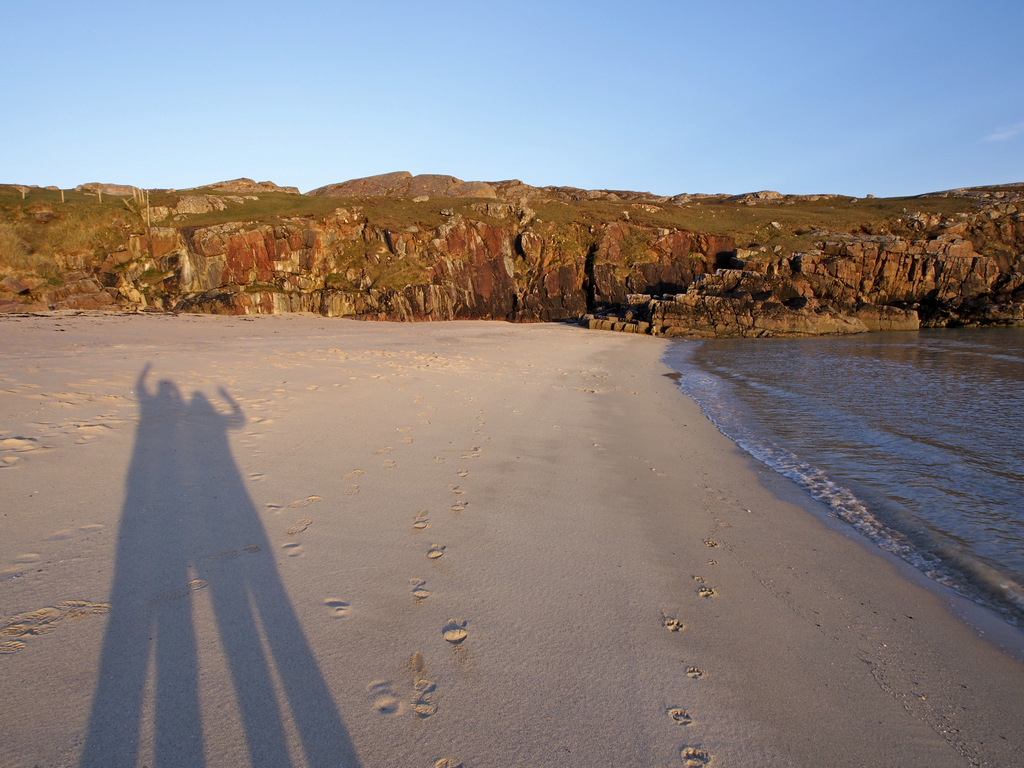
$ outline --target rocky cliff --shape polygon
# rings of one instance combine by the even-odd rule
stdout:
[[[537,321],[584,318],[593,327],[679,335],[766,335],[851,332],[959,324],[1024,324],[1024,231],[1021,189],[962,190],[942,196],[894,201],[854,201],[836,196],[792,197],[769,192],[740,196],[684,196],[663,199],[648,194],[530,187],[519,182],[464,182],[452,177],[396,173],[332,185],[301,196],[294,189],[243,179],[182,192],[167,190],[110,201],[123,190],[87,184],[61,205],[52,189],[0,187],[0,308],[120,308],[223,313],[317,312],[324,315],[393,320],[495,319]]]
[[[342,207],[323,217],[290,219],[276,224],[229,223],[198,227],[156,227],[129,237],[126,249],[108,255],[95,273],[121,304],[135,307],[223,313],[264,313],[296,311],[384,320],[506,319],[516,321],[538,321],[577,318],[596,303],[615,303],[638,291],[683,290],[697,275],[710,273],[716,261],[734,252],[732,240],[619,222],[609,224],[555,223],[537,219],[536,211],[509,203],[475,203],[463,214],[443,207],[437,225],[384,226],[374,223],[360,206]]]
[[[685,293],[666,298],[633,297],[631,302],[646,304],[641,314],[657,333],[671,335],[720,336],[754,336],[800,334],[832,334],[973,324],[1024,324],[1024,265],[1018,256],[1010,271],[1001,270],[997,259],[976,253],[971,242],[954,234],[941,234],[931,239],[910,241],[894,236],[846,236],[825,242],[812,252],[766,260],[733,258],[730,268],[696,278]]]

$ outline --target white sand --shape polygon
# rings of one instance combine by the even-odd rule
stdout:
[[[515,326],[497,323],[367,324],[305,316],[244,318],[54,315],[0,320],[0,618],[0,766],[432,766],[446,757],[467,766],[1024,766],[1024,670],[1018,633],[969,615],[1005,652],[949,613],[968,609],[806,510],[786,484],[751,466],[676,389],[660,360],[666,341],[551,325]]]

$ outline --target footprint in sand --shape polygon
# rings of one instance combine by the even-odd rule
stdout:
[[[312,503],[318,502],[322,500],[320,496],[312,495],[302,499],[294,500],[288,504],[288,508],[299,508],[307,506]]]
[[[716,590],[711,587],[705,585],[698,589],[698,595],[704,598],[709,598],[717,596]]]
[[[294,542],[290,542],[282,545],[282,548],[287,556],[292,557],[299,557],[303,555],[304,551],[301,544]]]
[[[418,514],[413,524],[413,528],[417,530],[422,530],[430,526],[427,515],[427,509],[422,509]]]
[[[205,589],[209,583],[201,579],[194,579],[184,587],[164,591],[157,594],[148,601],[147,605],[153,606],[167,601],[181,599],[188,596],[191,592]]]
[[[686,629],[686,624],[676,618],[667,616],[668,615],[663,614],[663,626],[670,631],[675,632],[680,632]]]
[[[343,480],[347,481],[351,481],[357,479],[360,475],[364,474],[364,471],[360,469],[356,469],[351,472],[343,476]]]
[[[458,477],[464,478],[468,476],[469,475],[469,471],[464,469],[460,469],[457,473]]]
[[[384,461],[382,465],[384,469],[394,469],[397,465],[396,461],[388,459]]]
[[[349,613],[350,605],[348,602],[337,599],[326,599],[324,604],[333,618],[343,618]]]
[[[463,489],[456,485],[450,486],[451,493],[456,495],[460,495],[464,493]]]
[[[356,484],[349,484],[345,489],[344,494],[347,496],[353,496],[359,493],[360,487]]]
[[[707,562],[708,565],[717,565],[718,561],[714,559],[709,559]]]
[[[443,638],[448,642],[454,645],[461,644],[468,636],[468,632],[464,629],[468,622],[456,619],[450,619],[442,629]]]
[[[241,553],[236,549],[229,549],[203,558],[208,561],[223,561],[233,559],[240,557]]]
[[[56,603],[37,610],[21,613],[10,618],[4,626],[0,627],[0,637],[5,638],[0,645],[0,653],[14,653],[26,647],[25,640],[38,635],[47,634],[55,630],[58,623],[67,620],[76,620],[92,615],[109,613],[110,605],[106,603],[95,603],[79,600],[70,600]]]
[[[717,542],[709,538],[704,540],[705,545],[710,548],[715,548],[719,546]]]
[[[413,443],[414,442],[414,438],[410,437],[405,437],[400,441],[404,444],[408,445]]]
[[[700,768],[707,765],[711,762],[711,755],[703,749],[696,747],[684,747],[681,751],[681,757],[684,768]]]
[[[373,707],[380,713],[389,715],[398,713],[400,707],[398,698],[393,695],[392,688],[392,684],[388,681],[375,681],[370,683],[367,689],[373,700]]]
[[[451,510],[456,513],[460,513],[464,511],[468,506],[468,502],[464,501],[460,501],[455,504],[451,506]]]
[[[410,581],[412,596],[418,601],[424,600],[431,594],[425,587],[426,582],[420,579],[412,578]]]
[[[409,661],[409,666],[412,673],[413,683],[413,693],[411,703],[411,710],[420,718],[426,718],[436,713],[438,708],[435,699],[436,684],[428,678],[425,662],[420,652],[414,652]]]
[[[15,436],[15,437],[0,439],[0,450],[15,452],[26,452],[40,449],[42,446],[37,439],[28,437]]]
[[[75,532],[70,529],[61,529],[52,533],[44,538],[44,541],[62,541],[71,539],[75,537]]]
[[[434,463],[437,464],[444,464],[446,460],[444,457],[439,456],[435,456],[434,459]]]
[[[285,533],[288,535],[296,535],[306,530],[313,521],[307,518],[301,518],[296,520],[295,524],[285,529]]]
[[[463,768],[462,762],[453,758],[440,758],[434,764],[434,768]]]
[[[438,544],[433,544],[427,551],[426,555],[428,559],[435,560],[443,556],[446,546]]]
[[[676,707],[678,708],[672,708],[668,710],[668,714],[674,722],[681,725],[688,726],[693,723],[692,717],[685,709]]]
[[[686,670],[686,675],[690,678],[695,680],[703,678],[705,674],[703,670],[695,666],[688,666]]]
[[[382,448],[375,451],[373,453],[374,456],[384,455],[393,451],[394,449],[391,445],[386,447]]]

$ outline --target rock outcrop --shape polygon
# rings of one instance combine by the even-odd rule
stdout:
[[[112,196],[129,197],[138,192],[138,188],[131,185],[114,184],[106,183],[92,182],[75,187],[75,191],[95,194],[99,193]]]
[[[424,198],[437,197],[468,198],[495,198],[521,204],[542,201],[557,201],[568,202],[602,200],[615,201],[650,201],[663,202],[671,199],[642,192],[598,190],[588,190],[572,187],[555,186],[535,187],[518,180],[509,180],[496,182],[464,181],[451,176],[431,174],[413,175],[405,170],[331,184],[309,191],[308,195],[336,197],[385,197]],[[685,198],[709,198],[714,196],[685,196]]]
[[[583,318],[590,327],[679,336],[750,336],[839,333],[977,324],[1024,325],[1024,194],[1015,190],[967,191],[953,202],[875,222],[867,218],[851,235],[792,224],[796,216],[830,216],[849,199],[825,196],[812,207],[785,214],[783,207],[812,202],[767,191],[729,198],[725,195],[660,198],[644,193],[530,187],[517,181],[468,183],[449,176],[416,176],[403,172],[345,182],[285,201],[277,184],[240,179],[180,193],[171,191],[112,202],[89,198],[89,216],[107,215],[106,224],[90,218],[87,231],[73,232],[54,192],[17,188],[5,200],[13,220],[0,222],[8,264],[46,261],[41,243],[52,252],[51,271],[17,272],[0,263],[0,309],[112,307],[239,314],[302,311],[367,319],[408,320],[494,319],[540,321]],[[760,229],[747,228],[741,247],[716,213],[736,225],[760,216]]]
[[[218,182],[208,185],[209,189],[225,192],[254,194],[258,193],[275,192],[291,194],[299,194],[298,188],[290,186],[281,186],[269,181],[256,182],[252,179],[244,178]]]
[[[595,303],[619,302],[628,291],[681,290],[697,275],[712,271],[715,260],[732,251],[732,242],[725,238],[645,228],[618,222],[604,226],[564,225],[533,221],[529,209],[498,203],[480,203],[481,219],[452,214],[437,227],[385,228],[370,222],[358,208],[340,209],[325,219],[294,219],[277,225],[235,223],[192,228],[152,227],[147,234],[131,235],[126,249],[109,255],[98,270],[105,284],[123,303],[140,308],[231,313],[310,311],[327,315],[396,320],[501,319],[520,321],[541,321],[577,318]]]
[[[730,268],[717,270],[713,275],[697,275],[684,293],[658,298],[646,297],[628,313],[649,325],[652,333],[674,336],[768,336],[837,334],[959,325],[1024,324],[1024,257],[1018,257],[1006,271],[997,258],[977,253],[965,227],[959,232],[944,232],[928,239],[910,240],[895,236],[841,236],[821,243],[820,249],[778,258],[732,258]],[[591,323],[624,321],[624,317],[586,319]]]
[[[329,185],[312,190],[308,194],[316,196],[347,197],[361,197],[378,196],[415,198],[420,197],[462,197],[493,198],[497,196],[493,185],[486,182],[466,182],[451,176],[428,174],[416,175],[403,171],[367,177]]]

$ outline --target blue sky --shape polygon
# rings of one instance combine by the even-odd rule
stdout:
[[[530,184],[642,190],[661,194],[757,191],[893,196],[966,186],[1024,181],[1024,67],[1020,62],[1023,0],[794,2],[682,0],[667,2],[472,2],[198,2],[150,3],[0,0],[0,24],[5,62],[0,94],[6,118],[0,121],[0,182],[72,187],[90,180],[179,189],[242,176],[308,189],[347,179],[398,170],[450,174],[466,180],[520,179]]]

